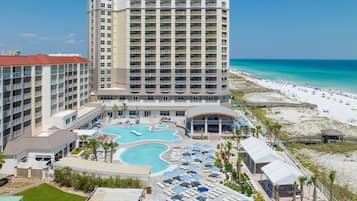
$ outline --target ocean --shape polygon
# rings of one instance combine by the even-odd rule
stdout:
[[[232,69],[236,69],[253,75],[260,78],[279,81],[289,81],[301,85],[321,88],[326,89],[341,90],[346,92],[357,93],[357,60],[299,60],[257,59],[232,59],[230,64]]]

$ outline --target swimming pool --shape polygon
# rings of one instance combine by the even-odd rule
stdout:
[[[120,154],[120,157],[121,161],[130,165],[144,165],[151,166],[151,173],[157,173],[166,169],[169,167],[169,163],[168,163],[160,158],[160,155],[164,152],[168,150],[168,146],[163,144],[151,143],[149,144],[145,144],[132,147],[129,148],[124,151]]]
[[[174,129],[152,130],[151,131],[150,126],[146,125],[144,125],[138,124],[140,125],[135,125],[128,127],[124,127],[116,126],[103,128],[101,132],[105,133],[119,136],[118,142],[124,144],[138,141],[147,140],[157,140],[170,141],[174,142],[179,140],[179,137],[175,135],[176,131]]]

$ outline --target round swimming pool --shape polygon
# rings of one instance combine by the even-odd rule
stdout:
[[[166,162],[161,159],[160,155],[164,152],[168,150],[168,146],[163,144],[149,143],[151,144],[145,144],[132,147],[129,148],[124,151],[120,154],[120,157],[121,161],[130,165],[142,165],[151,166],[151,173],[157,173],[166,169],[169,167],[169,163]]]
[[[172,129],[155,130],[151,130],[149,125],[142,125],[138,124],[140,125],[135,125],[128,127],[124,127],[116,126],[103,128],[101,132],[105,133],[119,136],[118,142],[124,144],[138,141],[147,140],[152,140],[175,141],[179,141],[179,136],[175,135],[176,131]]]

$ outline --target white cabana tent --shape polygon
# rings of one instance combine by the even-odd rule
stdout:
[[[252,173],[261,173],[261,167],[270,163],[277,160],[282,160],[282,158],[274,151],[263,141],[254,137],[250,137],[250,138],[244,140],[240,143],[243,148],[245,151],[244,156],[245,160],[244,160],[246,164]]]
[[[290,195],[292,194],[294,182],[298,182],[299,177],[304,175],[298,170],[298,169],[293,166],[290,165],[285,162],[278,160],[275,161],[261,168],[262,171],[267,178],[266,183],[266,188],[272,192],[273,194],[273,198],[276,192],[274,192],[275,186],[279,186],[279,195],[283,196],[286,195]]]

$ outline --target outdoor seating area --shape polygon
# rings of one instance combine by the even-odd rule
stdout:
[[[182,148],[178,147],[174,147],[171,156],[173,158],[177,161],[179,165],[176,169],[163,173],[162,180],[157,183],[156,184],[166,197],[165,201],[178,200],[197,200],[201,201],[210,200],[238,201],[243,200],[250,200],[242,195],[229,189],[218,182],[223,180],[224,175],[220,171],[218,167],[214,166],[216,150],[211,147],[211,145],[197,143],[192,146],[186,146]]]

